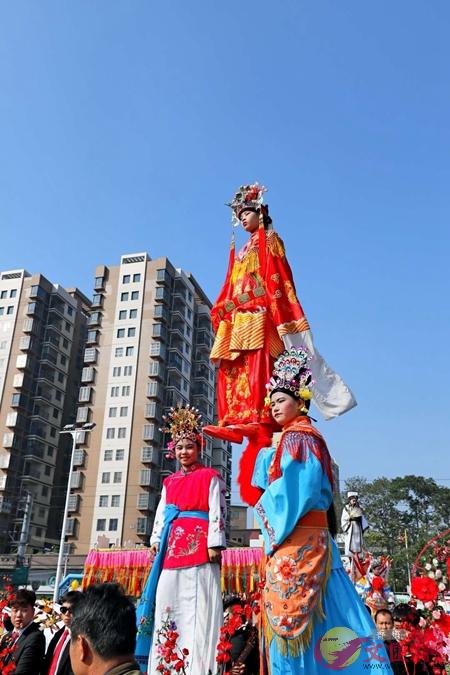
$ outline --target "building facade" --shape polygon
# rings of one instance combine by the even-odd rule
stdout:
[[[0,273],[0,552],[16,552],[21,534],[28,552],[53,549],[59,542],[71,444],[58,432],[64,425],[74,422],[82,368],[84,343],[90,302],[78,289],[65,289],[38,274],[32,276],[22,269]]]
[[[150,259],[146,253],[123,255],[119,266],[97,267],[80,392],[77,423],[95,422],[96,426],[76,449],[67,533],[72,552],[84,554],[95,544],[122,546],[148,544],[163,478],[175,469],[175,461],[166,458],[164,449],[166,442],[160,430],[163,413],[178,403],[191,403],[201,410],[205,424],[213,421],[215,412],[215,370],[209,359],[213,337],[209,315],[210,301],[192,276],[173,266],[167,258]],[[203,462],[220,470],[230,490],[231,473],[231,445],[205,438]]]

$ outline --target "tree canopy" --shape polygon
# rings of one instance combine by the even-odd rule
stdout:
[[[412,475],[402,477],[390,478],[381,477],[371,481],[359,476],[352,477],[345,482],[345,490],[341,495],[345,504],[347,490],[358,491],[360,503],[363,508],[370,527],[365,536],[366,548],[374,555],[387,554],[392,557],[393,563],[390,579],[392,585],[396,591],[403,591],[407,585],[407,562],[412,565],[421,548],[434,536],[450,526],[450,489],[437,484],[433,479]]]

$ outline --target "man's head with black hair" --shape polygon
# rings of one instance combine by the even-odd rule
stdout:
[[[71,641],[70,654],[72,669],[76,675],[95,675],[129,661],[133,661],[136,642],[136,615],[134,605],[122,592],[118,584],[102,584],[93,586],[87,589],[73,609],[73,616],[71,628]]]
[[[60,610],[63,623],[65,627],[70,628],[71,626],[73,614],[74,609],[84,595],[79,591],[68,591],[60,598],[60,602],[61,608]]]

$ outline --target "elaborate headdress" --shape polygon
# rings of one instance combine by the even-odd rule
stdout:
[[[199,410],[189,405],[185,406],[178,405],[176,408],[172,407],[167,415],[162,416],[165,426],[160,429],[162,432],[170,434],[173,443],[169,444],[169,449],[173,449],[177,442],[186,439],[201,443],[201,429],[202,425],[201,420],[202,415],[199,412]]]
[[[302,347],[285,350],[275,362],[272,376],[269,382],[266,386],[267,390],[267,397],[266,402],[270,405],[270,397],[272,393],[278,390],[285,391],[295,398],[305,401],[310,401],[313,395],[311,388],[314,383],[311,370],[307,366],[311,359],[311,355],[307,349]]]
[[[233,214],[232,220],[234,225],[239,222],[239,214],[245,209],[250,209],[259,210],[263,204],[263,195],[268,189],[258,183],[240,186],[233,198],[227,205],[231,207]]]

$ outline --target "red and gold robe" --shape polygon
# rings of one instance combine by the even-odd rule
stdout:
[[[274,230],[265,231],[260,228],[253,235],[237,256],[232,252],[225,282],[211,313],[212,322],[216,337],[211,353],[211,360],[220,363],[218,377],[218,410],[219,424],[225,425],[271,421],[268,409],[264,406],[265,386],[272,373],[274,361],[284,349],[283,338],[286,334],[300,333],[310,328],[297,298],[291,270],[285,255],[283,242]],[[265,240],[265,250],[261,251],[259,244],[260,236]]]

